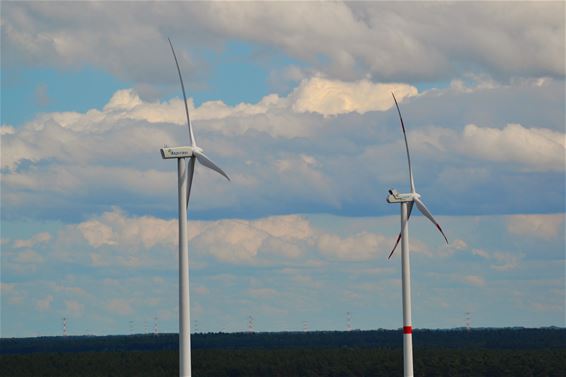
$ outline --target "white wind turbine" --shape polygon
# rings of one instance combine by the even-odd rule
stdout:
[[[195,166],[195,159],[204,166],[217,172],[229,180],[228,175],[214,163],[203,153],[203,149],[197,146],[190,120],[185,90],[177,58],[170,39],[169,42],[176,65],[182,89],[189,134],[190,146],[174,147],[165,147],[161,149],[162,159],[177,159],[178,167],[178,197],[179,219],[179,339],[180,377],[191,377],[190,316],[189,277],[189,269],[187,223],[187,211]],[[184,163],[188,157],[188,164]]]
[[[421,195],[416,192],[414,182],[406,133],[400,110],[394,94],[392,93],[393,97],[399,116],[405,143],[408,161],[410,185],[410,193],[401,194],[394,189],[389,190],[389,194],[387,198],[388,203],[401,203],[401,231],[389,256],[390,259],[401,240],[402,254],[402,292],[403,314],[403,333],[404,377],[413,377],[412,333],[411,302],[411,290],[410,265],[408,235],[408,223],[414,204],[418,208],[420,212],[430,220],[437,227],[448,244],[448,241],[440,226],[436,221],[421,199]]]

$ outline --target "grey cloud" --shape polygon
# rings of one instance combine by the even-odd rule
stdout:
[[[346,79],[363,78],[369,74],[380,81],[424,81],[445,80],[475,72],[502,78],[550,76],[564,78],[564,3],[456,3],[452,4],[376,3],[224,3],[126,3],[114,2],[110,3],[9,3],[3,5],[3,64],[14,65],[39,61],[58,67],[91,64],[141,84],[162,84],[175,78],[162,68],[171,66],[166,37],[175,38],[186,71],[206,73],[206,64],[197,58],[194,48],[211,48],[218,51],[228,41],[236,39],[282,50],[290,56],[331,76]]]

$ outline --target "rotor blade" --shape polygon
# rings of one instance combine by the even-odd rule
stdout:
[[[390,259],[399,243],[401,239],[402,233],[401,231],[398,236],[395,244],[393,248],[388,257],[388,259]],[[415,202],[410,202],[411,203],[408,203],[407,215],[408,213],[407,220],[407,224],[408,222],[412,212],[413,204]]]
[[[416,193],[415,189],[413,176],[412,171],[411,162],[408,144],[405,127],[404,124],[398,104],[394,94],[392,93],[399,117],[402,128],[405,143],[408,161],[409,170],[410,182],[410,188],[412,193]]]
[[[188,162],[187,175],[187,199],[186,201],[187,209],[189,205],[190,195],[192,184],[194,174],[195,166],[195,158],[189,158]]]
[[[191,146],[196,146],[196,142],[194,136],[192,128],[192,125],[190,120],[188,107],[187,103],[187,99],[179,65],[171,40],[168,38],[171,49],[173,54],[177,69],[182,89],[184,103],[189,131]]]
[[[437,228],[441,233],[445,240],[447,244],[448,242],[447,238],[445,235],[439,224],[436,221],[430,212],[425,205],[419,198],[415,198],[414,200],[419,211],[425,216],[434,224],[435,224]]]
[[[196,151],[193,151],[194,154],[199,162],[200,163],[206,167],[213,170],[217,172],[223,176],[230,181],[230,179],[228,175],[219,167],[210,160],[204,153]]]

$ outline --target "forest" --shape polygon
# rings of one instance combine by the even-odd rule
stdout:
[[[192,334],[192,363],[194,376],[287,376],[402,376],[402,339],[400,330],[375,330],[369,331],[325,332],[225,333]],[[414,330],[414,352],[415,374],[420,376],[563,376],[566,369],[566,329],[560,328],[526,329],[520,328],[496,329]],[[178,334],[138,335],[20,338],[0,339],[0,369],[2,376],[178,376]]]

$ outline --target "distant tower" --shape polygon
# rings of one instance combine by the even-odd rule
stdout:
[[[158,335],[158,317],[154,317],[154,324],[153,331],[153,335],[156,336]]]
[[[351,317],[351,313],[349,312],[346,313],[347,317],[347,331],[351,331],[352,330]]]
[[[62,318],[63,322],[63,336],[66,337],[67,335],[67,318],[65,317]]]
[[[147,320],[144,320],[144,334],[147,334],[148,333]]]
[[[199,333],[199,321],[196,319],[194,322],[194,333]]]
[[[250,314],[248,317],[248,332],[250,333],[254,333],[254,327],[253,318]]]
[[[132,334],[133,334],[133,320],[130,320],[129,323],[129,333]]]
[[[466,312],[465,315],[465,320],[466,330],[469,331],[471,330],[471,314],[470,312]]]
[[[308,332],[308,321],[303,321],[303,332]]]

